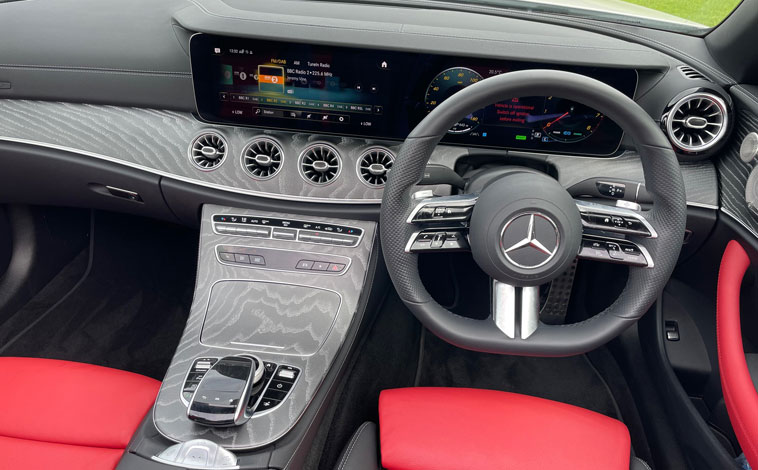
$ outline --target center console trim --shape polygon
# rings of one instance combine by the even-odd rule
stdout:
[[[249,216],[289,218],[291,213],[204,204],[201,219],[198,268],[194,298],[183,334],[164,379],[152,412],[152,421],[158,433],[170,441],[181,442],[196,439],[208,439],[233,451],[250,451],[263,448],[279,441],[288,446],[288,433],[297,426],[303,416],[312,416],[311,402],[321,395],[324,381],[332,372],[356,327],[356,323],[362,316],[361,305],[365,290],[370,289],[369,281],[373,276],[377,230],[376,222],[353,219],[303,216],[310,222],[357,227],[365,231],[359,246],[312,245],[312,251],[324,255],[352,257],[351,267],[343,276],[316,276],[295,272],[277,272],[226,265],[217,261],[215,250],[217,245],[242,245],[250,248],[283,249],[301,246],[299,242],[245,237],[227,234],[219,235],[212,231],[211,213],[237,213]],[[210,346],[201,343],[200,337],[206,317],[212,286],[222,280],[237,281],[256,281],[264,284],[249,286],[241,285],[225,293],[224,299],[237,303],[237,296],[265,296],[275,302],[282,293],[281,285],[293,285],[337,292],[333,305],[340,304],[334,314],[311,318],[307,313],[311,307],[308,303],[288,303],[288,315],[300,320],[295,324],[283,316],[273,326],[283,336],[274,338],[274,343],[291,344],[295,352],[301,350],[299,344],[314,344],[309,338],[309,324],[318,321],[323,332],[330,323],[332,328],[321,344],[307,351],[316,350],[312,356],[284,354],[273,350],[255,351],[255,355],[263,361],[289,365],[300,370],[301,375],[283,402],[268,413],[255,413],[247,423],[234,428],[211,428],[197,425],[184,417],[186,406],[180,398],[187,371],[197,358],[253,353],[247,350]],[[219,317],[215,320],[225,323],[227,318]],[[255,342],[255,334],[248,340]]]
[[[202,328],[201,328],[199,341],[201,345],[211,348],[227,350],[236,352],[240,355],[255,355],[252,353],[268,353],[275,354],[279,356],[286,356],[306,358],[313,356],[318,353],[318,350],[311,354],[297,354],[280,352],[284,347],[267,346],[260,344],[245,343],[245,345],[267,349],[263,351],[259,350],[252,350],[213,345],[203,342],[202,337]],[[274,284],[321,290],[335,294],[339,297],[338,313],[343,304],[343,296],[335,290],[308,285],[289,282],[285,282],[251,279],[243,279],[233,278],[231,279],[219,279],[212,283],[210,287],[210,292],[212,292],[214,287],[219,283],[232,281],[235,282],[244,282]],[[203,321],[203,327],[205,326],[208,310],[210,306],[211,297],[209,294],[205,310]],[[324,338],[324,343],[331,333],[338,316],[336,315]],[[256,269],[264,269],[257,267],[256,265]],[[237,267],[236,265],[231,265]]]

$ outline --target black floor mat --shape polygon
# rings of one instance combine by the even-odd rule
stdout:
[[[136,372],[162,380],[184,327],[193,293],[197,254],[197,233],[180,227],[123,215],[97,213],[88,270],[73,290],[63,292],[71,280],[71,274],[82,264],[82,257],[77,258],[44,290],[0,328],[0,337],[6,340],[0,352],[4,356],[23,356],[53,358],[91,363]],[[41,305],[50,306],[42,312]],[[27,326],[19,331],[19,325]]]
[[[562,402],[598,412],[611,417],[619,418],[616,405],[604,381],[584,356],[578,356],[562,358],[541,358],[486,354],[464,350],[448,344],[427,332],[424,336],[423,358],[417,385],[421,386],[464,387],[499,390],[529,395]]]

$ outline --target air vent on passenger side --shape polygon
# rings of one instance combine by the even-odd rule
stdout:
[[[338,151],[330,145],[324,144],[315,144],[306,148],[301,154],[299,160],[299,167],[301,175],[308,181],[318,185],[325,185],[330,183],[339,176],[341,169],[341,160]]]
[[[259,180],[264,180],[272,178],[278,173],[281,168],[283,159],[283,151],[280,145],[272,139],[264,137],[253,139],[244,149],[242,155],[242,165],[244,170],[253,178]]]
[[[686,65],[682,65],[677,67],[680,73],[686,78],[693,80],[705,80],[710,81],[708,78],[698,71],[691,67]]]
[[[215,132],[206,132],[196,137],[192,142],[189,148],[189,157],[193,164],[198,168],[204,171],[210,171],[215,169],[222,164],[226,156],[228,147],[227,143],[224,137]]]
[[[676,102],[662,118],[669,138],[678,149],[688,153],[696,153],[705,151],[715,146],[724,136],[727,130],[728,120],[728,110],[725,101],[714,94],[702,92],[697,92],[686,96]]]
[[[375,147],[367,150],[358,158],[357,169],[359,176],[364,183],[373,188],[379,188],[384,186],[387,180],[387,176],[394,162],[394,155],[387,149],[380,147]]]

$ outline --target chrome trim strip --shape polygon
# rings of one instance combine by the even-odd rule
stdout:
[[[516,287],[493,279],[492,284],[492,295],[493,299],[492,306],[492,313],[493,319],[498,329],[502,331],[508,338],[514,339],[516,335],[515,327],[516,323]]]
[[[714,210],[719,210],[719,206],[711,204],[695,202],[687,201],[687,206],[694,207],[709,209]]]
[[[50,143],[4,136],[0,136],[0,142],[10,142],[52,149],[86,156],[132,168],[179,181],[226,192],[264,198],[289,201],[340,204],[353,204],[380,205],[383,199],[323,198],[325,197],[297,196],[244,189],[216,184],[178,175],[120,159],[80,149]],[[687,201],[688,206],[719,210],[719,206],[710,204],[691,201]],[[580,156],[567,155],[539,154],[567,158],[596,158]],[[619,158],[613,157],[608,159]]]
[[[0,141],[13,142],[64,151],[94,158],[129,167],[157,175],[200,186],[227,192],[272,199],[302,202],[310,202],[340,204],[380,204],[382,199],[352,199],[330,198],[303,196],[295,196],[230,187],[206,182],[192,178],[181,176],[108,156],[75,148],[25,139],[20,139],[0,136]]]
[[[722,207],[720,210],[740,225],[751,233],[754,237],[758,238],[758,234],[755,230],[750,227],[735,214],[734,214],[727,209]]]

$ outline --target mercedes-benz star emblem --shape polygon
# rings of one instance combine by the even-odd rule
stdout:
[[[548,216],[537,212],[526,212],[518,215],[510,219],[503,228],[500,241],[504,255],[509,262],[518,267],[526,269],[535,269],[548,263],[557,253],[560,241],[557,226]]]

